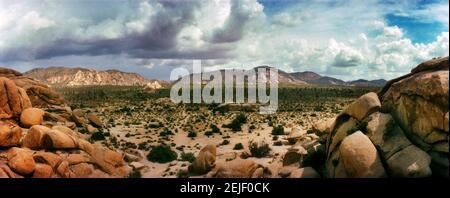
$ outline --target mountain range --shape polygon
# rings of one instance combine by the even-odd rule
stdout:
[[[45,68],[36,68],[24,73],[24,75],[41,81],[53,86],[74,86],[97,85],[108,85],[131,86],[135,85],[142,86],[146,86],[153,89],[169,86],[170,83],[162,80],[149,80],[136,73],[132,73],[115,70],[110,70],[100,71],[92,69],[81,68],[57,67],[49,67]],[[325,86],[345,86],[368,87],[381,87],[387,82],[383,79],[375,80],[367,80],[361,79],[353,81],[345,81],[335,78],[327,76],[323,76],[314,72],[309,71],[289,73],[278,69],[278,80],[281,85],[304,86],[312,85]],[[267,66],[260,66],[253,69],[262,68],[270,68]],[[224,70],[220,70],[222,74],[226,71]]]

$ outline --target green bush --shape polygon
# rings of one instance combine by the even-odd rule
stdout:
[[[243,113],[239,114],[234,118],[230,124],[226,124],[222,127],[229,128],[233,131],[240,131],[242,130],[241,127],[244,122],[245,124],[247,119],[245,115],[246,114],[241,114]]]
[[[279,126],[273,128],[272,133],[272,135],[285,135],[284,131],[284,127],[280,125],[277,125]]]
[[[192,153],[187,153],[183,152],[182,154],[181,152],[181,161],[187,161],[191,163],[195,160],[195,155]]]
[[[141,171],[135,171],[137,170],[133,171],[128,175],[128,178],[141,178],[142,176],[140,172]]]
[[[220,130],[216,125],[212,124],[211,125],[211,129],[212,133],[220,133],[221,131]]]
[[[220,144],[223,145],[227,145],[231,142],[228,140],[224,139],[222,143]]]
[[[239,143],[235,144],[235,145],[233,149],[234,150],[240,150],[244,148],[242,144],[243,143]]]
[[[91,141],[94,141],[105,140],[105,137],[103,133],[101,132],[96,132],[92,134],[90,138]]]
[[[205,133],[206,137],[207,135],[208,137],[213,135],[213,132],[211,131],[206,131]]]
[[[153,148],[147,156],[147,159],[152,162],[165,163],[170,162],[177,159],[178,154],[174,151],[168,146],[164,145],[160,145],[158,146]]]
[[[188,133],[188,137],[192,138],[197,137],[197,133],[193,131],[191,131]]]
[[[177,178],[189,178],[189,172],[186,170],[179,170],[179,172],[177,174]]]
[[[255,157],[259,158],[267,156],[270,152],[271,150],[268,144],[264,142],[263,142],[260,144],[259,144],[256,142],[249,142],[249,149],[252,156]]]

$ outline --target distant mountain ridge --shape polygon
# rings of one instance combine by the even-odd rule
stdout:
[[[282,70],[278,69],[278,81],[280,85],[303,86],[313,85],[326,86],[343,86],[366,87],[380,87],[385,86],[386,80],[382,79],[374,80],[366,80],[362,79],[351,81],[346,81],[339,79],[327,76],[323,76],[312,71],[296,72],[289,73]],[[256,71],[259,68],[272,68],[269,66],[259,66],[252,69]],[[225,70],[223,69],[218,71],[220,71],[224,77]],[[212,72],[204,72],[203,75],[208,75]],[[205,83],[209,80],[203,80],[202,83]],[[191,76],[200,74],[190,74]],[[255,81],[257,79],[251,79]]]
[[[163,87],[165,83],[164,81],[150,80],[146,79],[140,75],[135,73],[125,72],[117,70],[107,70],[101,71],[97,70],[78,67],[74,68],[64,67],[49,67],[45,68],[36,68],[24,73],[25,76],[36,79],[43,82],[53,86],[77,86],[100,85],[130,86],[146,86],[152,89],[158,89]]]

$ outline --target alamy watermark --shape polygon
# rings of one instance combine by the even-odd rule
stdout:
[[[171,87],[170,96],[172,101],[178,103],[237,103],[260,104],[259,112],[262,114],[271,114],[276,112],[278,108],[278,70],[271,67],[261,67],[249,70],[235,69],[220,71],[216,71],[204,73],[201,64],[201,60],[194,60],[193,63],[192,75],[188,69],[182,67],[172,70],[170,77],[170,81],[178,81]],[[247,90],[247,97],[245,97],[245,90]]]

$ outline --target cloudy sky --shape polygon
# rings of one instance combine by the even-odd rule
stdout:
[[[190,67],[193,59],[201,59],[206,70],[226,68],[250,68],[261,65],[271,65],[289,72],[298,71],[310,71],[347,80],[360,79],[388,79],[407,73],[414,66],[422,61],[439,56],[449,56],[449,0],[405,0],[377,1],[373,0],[337,1],[320,0],[316,1],[294,0],[152,0],[147,1],[129,0],[29,0],[22,1],[10,0],[0,0],[0,64],[23,72],[36,67],[59,66],[73,67],[78,66],[100,69],[119,69],[125,71],[137,72],[149,78],[168,79],[172,69],[181,66]]]

